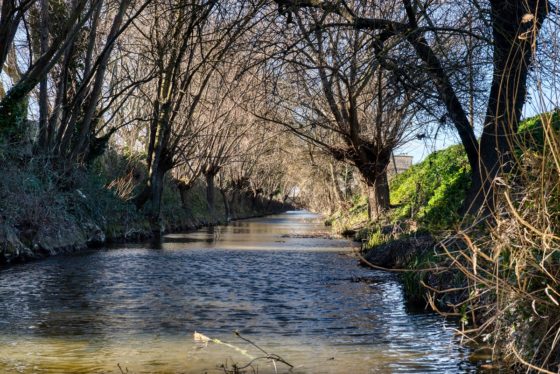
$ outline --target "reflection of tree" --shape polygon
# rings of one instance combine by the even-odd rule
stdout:
[[[64,263],[65,259],[61,258],[53,267],[47,267],[43,270],[49,273],[46,279],[43,279],[41,286],[37,288],[38,292],[34,305],[29,306],[37,313],[32,323],[36,324],[37,329],[32,330],[34,334],[44,337],[90,336],[94,334],[101,339],[112,331],[106,331],[107,321],[111,320],[111,312],[106,309],[106,303],[99,296],[100,286],[105,281],[100,276],[104,271],[104,261],[98,256],[84,256],[76,260],[73,267]],[[46,309],[49,313],[40,313]],[[43,276],[35,272],[35,276]]]

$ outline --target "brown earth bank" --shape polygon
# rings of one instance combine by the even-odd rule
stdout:
[[[428,233],[414,233],[391,238],[370,248],[362,247],[362,252],[359,259],[361,265],[379,270],[394,271],[401,275],[406,303],[411,307],[435,311],[443,313],[456,314],[457,307],[466,296],[464,289],[466,282],[461,273],[455,268],[451,266],[450,260],[445,253],[438,240]]]
[[[436,240],[429,234],[418,234],[391,240],[364,251],[363,258],[369,263],[382,268],[393,269],[408,269],[410,262],[416,258],[424,255],[430,251],[433,251],[436,246]],[[367,266],[366,262],[362,260],[362,264]]]

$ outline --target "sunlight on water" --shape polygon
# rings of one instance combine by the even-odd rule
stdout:
[[[225,345],[210,343],[206,347],[195,343],[187,336],[182,340],[157,337],[98,343],[85,340],[63,339],[34,339],[19,342],[17,338],[4,338],[0,366],[3,373],[120,373],[117,363],[123,368],[135,373],[186,373],[223,372],[219,365],[235,363],[243,364],[263,355],[257,349],[235,338],[233,335],[224,341],[248,351],[247,356]],[[427,353],[405,352],[392,353],[380,347],[370,347],[334,346],[324,342],[316,341],[302,346],[301,341],[282,339],[282,343],[269,343],[266,347],[271,353],[280,352],[283,359],[295,366],[292,373],[354,373],[430,371],[434,364]],[[261,360],[256,363],[261,373],[274,373],[274,366],[270,361]],[[287,372],[287,367],[277,363],[280,372]]]
[[[295,366],[294,373],[317,373],[470,372],[476,370],[468,361],[468,351],[454,342],[446,322],[435,314],[409,313],[403,303],[401,286],[395,275],[357,267],[355,259],[343,254],[351,250],[348,241],[304,237],[324,229],[312,214],[293,213],[265,218],[236,222],[229,226],[203,230],[193,233],[167,235],[161,243],[150,243],[93,251],[0,269],[0,373],[121,373],[117,364],[133,373],[221,373],[220,364],[247,363],[261,352],[234,336],[236,329],[270,353],[278,354]],[[248,355],[244,355],[227,345],[210,343],[206,347],[192,340],[195,330],[246,351]],[[258,362],[259,373],[274,373],[274,366],[264,359]],[[279,372],[286,372],[287,367],[277,363]]]

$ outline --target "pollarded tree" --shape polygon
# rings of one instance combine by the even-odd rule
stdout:
[[[155,67],[155,79],[150,85],[152,112],[148,133],[147,162],[149,173],[147,184],[136,200],[137,206],[142,207],[150,200],[149,213],[155,226],[159,221],[163,180],[166,173],[171,170],[180,158],[181,145],[184,137],[192,134],[196,112],[211,79],[216,74],[216,68],[239,39],[257,21],[252,17],[258,10],[261,2],[254,3],[246,0],[234,0],[221,2],[213,0],[202,0],[192,1],[174,0],[172,1],[155,1],[138,29],[145,34],[145,42],[147,46],[145,61]]]
[[[370,35],[350,28],[325,28],[320,25],[325,21],[315,16],[312,22],[304,19],[295,14],[294,18],[298,28],[284,43],[276,47],[287,51],[281,55],[275,81],[269,91],[268,100],[273,100],[274,106],[260,116],[283,125],[302,138],[321,148],[337,160],[350,163],[358,169],[368,189],[370,219],[378,219],[389,207],[389,194],[387,178],[387,169],[394,149],[409,139],[416,126],[414,98],[407,86],[402,84],[392,72],[386,71],[382,65],[374,63],[376,52],[371,46],[374,40]]]
[[[210,83],[208,89],[199,109],[198,121],[206,122],[208,124],[202,132],[199,137],[203,151],[201,155],[202,171],[206,181],[207,189],[207,202],[210,214],[215,215],[215,179],[222,169],[236,159],[242,157],[240,147],[241,142],[248,137],[255,125],[255,118],[250,114],[244,111],[240,103],[251,99],[251,81],[243,79],[243,69],[236,74],[237,69],[229,63],[225,63],[220,69],[220,74],[215,76]],[[223,190],[224,184],[223,176],[220,180]]]
[[[472,171],[472,188],[465,205],[473,211],[483,207],[493,211],[496,178],[512,167],[518,127],[527,94],[527,78],[535,53],[540,30],[549,13],[550,5],[548,0],[519,0],[459,1],[439,2],[433,1],[389,0],[372,3],[370,9],[388,5],[392,12],[367,14],[361,1],[276,0],[282,14],[288,14],[288,22],[303,8],[318,9],[323,16],[335,16],[337,26],[348,27],[370,33],[374,41],[371,46],[378,50],[374,63],[383,63],[388,50],[410,48],[414,51],[422,69],[430,78],[439,98],[455,128],[465,149]],[[489,67],[492,73],[481,136],[479,141],[468,115],[467,104],[461,100],[460,87],[453,79],[456,61],[448,62],[449,45],[441,44],[442,36],[451,35],[463,36],[463,42],[469,50],[471,37],[486,41],[486,45],[492,48],[492,61]],[[481,32],[473,32],[469,26],[475,20],[480,26]],[[477,47],[476,51],[470,49],[470,57],[479,53],[484,49]]]

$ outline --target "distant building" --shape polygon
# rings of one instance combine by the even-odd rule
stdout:
[[[389,177],[404,172],[412,166],[413,156],[405,155],[394,155],[391,159],[387,171]]]

